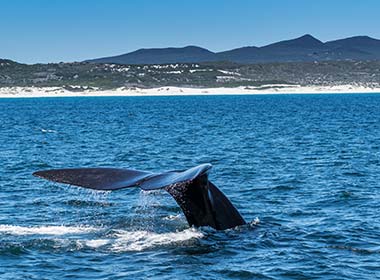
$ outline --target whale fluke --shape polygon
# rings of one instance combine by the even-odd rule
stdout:
[[[37,171],[32,175],[55,182],[68,184],[96,190],[110,191],[132,187],[139,187],[146,191],[160,189],[165,189],[174,198],[181,208],[190,226],[208,226],[222,230],[245,224],[246,223],[240,214],[224,194],[213,184],[208,179],[208,171],[213,167],[209,164],[203,164],[186,170],[178,171],[171,171],[160,173],[153,173],[128,169],[106,168],[57,169],[42,171]]]

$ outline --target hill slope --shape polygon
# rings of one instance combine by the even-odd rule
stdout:
[[[129,53],[116,56],[102,58],[90,60],[87,62],[104,63],[131,64],[155,64],[178,63],[195,63],[205,61],[215,61],[219,59],[216,54],[206,49],[194,46],[189,46],[181,48],[162,48],[146,49],[142,49]]]
[[[223,61],[247,64],[281,62],[299,62],[322,61],[356,60],[380,60],[380,40],[374,39],[367,36],[360,36],[337,40],[324,43],[308,34],[295,39],[283,41],[260,47],[252,46],[239,48],[222,52],[216,53],[200,47],[194,46],[189,46],[182,48],[141,49],[133,52],[116,56],[87,60],[87,62],[98,63],[137,64],[156,64],[179,63],[193,63]]]

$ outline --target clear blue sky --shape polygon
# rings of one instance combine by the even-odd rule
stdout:
[[[70,61],[80,61],[86,59],[120,54],[132,51],[139,48],[196,45],[215,51],[220,51],[242,46],[253,45],[260,46],[276,41],[297,37],[309,33],[323,41],[358,35],[366,35],[380,39],[380,0],[0,0],[0,58],[7,58],[26,63]]]

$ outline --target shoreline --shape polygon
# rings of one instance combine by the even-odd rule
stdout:
[[[330,86],[310,86],[288,85],[266,85],[259,87],[241,87],[227,88],[223,87],[217,88],[198,88],[176,87],[164,87],[144,89],[140,88],[119,88],[110,90],[88,89],[77,91],[72,91],[59,87],[6,87],[0,88],[0,98],[30,98],[53,97],[71,97],[122,96],[181,96],[234,95],[254,95],[277,94],[346,94],[355,93],[359,94],[372,93],[380,93],[380,87],[369,87],[348,85]]]

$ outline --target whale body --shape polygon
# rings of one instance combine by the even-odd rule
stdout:
[[[62,183],[78,186],[95,190],[112,191],[125,188],[138,187],[145,191],[164,189],[174,198],[182,210],[190,226],[200,227],[201,226],[209,226],[218,230],[222,230],[246,224],[245,221],[238,211],[229,200],[213,183],[208,180],[208,173],[211,168],[211,164],[204,164],[185,170],[177,170],[160,173],[155,173],[130,169],[108,168],[87,168],[65,169],[55,169],[36,172],[32,175],[52,181]]]

